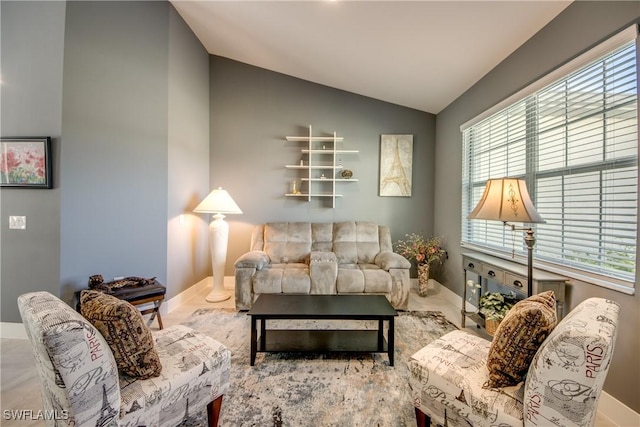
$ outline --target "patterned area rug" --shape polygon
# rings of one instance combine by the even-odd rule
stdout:
[[[220,426],[288,426],[292,427],[317,426],[415,426],[415,415],[409,391],[407,362],[410,356],[427,344],[448,332],[457,329],[439,312],[400,312],[395,322],[395,367],[390,367],[386,353],[339,353],[335,354],[309,353],[258,353],[254,367],[249,366],[249,350],[250,316],[227,309],[199,309],[184,324],[210,336],[226,345],[232,352],[231,384],[229,392],[223,398]],[[268,329],[299,329],[312,324],[314,328],[333,329],[377,328],[377,322],[331,321],[268,321]]]

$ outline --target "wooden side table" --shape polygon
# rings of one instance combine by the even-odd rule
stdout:
[[[484,319],[476,312],[466,311],[467,287],[467,273],[475,274],[478,278],[478,282],[481,286],[480,294],[484,293],[488,281],[490,280],[527,298],[527,266],[518,263],[479,253],[463,253],[463,275],[465,282],[463,288],[463,293],[461,326],[465,328],[465,321],[467,317],[474,321],[479,326],[484,325]],[[563,317],[567,277],[541,270],[533,269],[533,293],[535,294],[550,290],[554,291],[556,302],[556,312],[558,321]]]
[[[157,317],[160,330],[163,329],[163,325],[160,313],[160,307],[165,297],[166,291],[166,287],[156,281],[154,281],[148,285],[136,287],[125,287],[115,290],[111,295],[117,298],[128,302],[134,306],[138,306],[151,303],[154,306],[139,311],[144,315],[151,314],[151,316],[146,324],[151,325],[154,319]],[[80,311],[80,291],[76,292],[77,302],[77,311]]]

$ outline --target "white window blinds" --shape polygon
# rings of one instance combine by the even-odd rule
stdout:
[[[536,234],[535,259],[570,269],[611,278],[623,288],[632,289],[636,271],[638,159],[638,102],[636,44],[637,28],[633,27],[633,37],[619,38],[614,46],[609,42],[605,53],[600,46],[593,49],[598,55],[588,52],[589,62],[517,100],[463,129],[462,226],[462,242],[486,249],[524,254],[526,249],[520,234],[515,236],[499,222],[468,220],[467,216],[481,196],[487,179],[505,177],[525,178],[534,204],[547,223],[535,225]]]

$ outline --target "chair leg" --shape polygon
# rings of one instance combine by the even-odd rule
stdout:
[[[208,427],[217,427],[219,419],[221,409],[222,399],[223,396],[221,395],[213,401],[207,405]]]
[[[430,427],[430,417],[423,413],[421,410],[416,407],[415,410],[417,427]]]

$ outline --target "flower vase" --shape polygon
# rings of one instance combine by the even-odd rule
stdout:
[[[429,264],[421,264],[417,266],[418,274],[418,292],[421,297],[427,296],[429,279]]]

